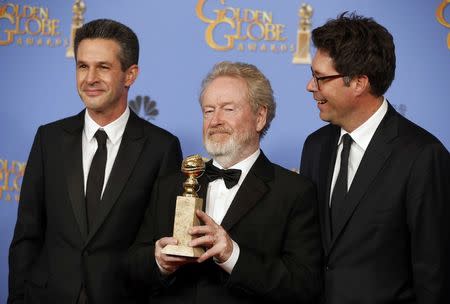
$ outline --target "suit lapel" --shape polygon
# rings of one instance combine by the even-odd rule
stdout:
[[[83,239],[85,239],[87,235],[86,213],[84,191],[84,181],[82,157],[82,134],[84,122],[84,110],[75,117],[69,120],[62,126],[65,131],[63,138],[62,148],[64,157],[64,167],[69,197],[76,220],[79,226],[79,229]]]
[[[262,152],[250,170],[239,189],[226,214],[222,221],[221,225],[228,231],[250,210],[259,202],[268,190],[267,181],[272,180],[274,175],[272,164],[269,161]]]
[[[354,178],[346,198],[344,207],[337,217],[336,231],[333,235],[332,243],[330,248],[332,248],[337,239],[363,197],[369,189],[371,184],[383,167],[391,153],[392,149],[389,145],[390,141],[398,135],[398,122],[395,110],[389,105],[388,111],[376,131],[365,152]]]
[[[116,202],[131,174],[139,157],[145,141],[141,124],[136,114],[132,111],[130,111],[130,116],[126,126],[118,152],[104,191],[103,196],[94,221],[92,229],[90,229],[87,241],[88,243],[97,231],[106,218],[112,208]]]
[[[332,125],[331,127],[329,139],[322,147],[320,156],[319,181],[318,189],[319,209],[319,215],[322,217],[320,222],[322,226],[322,230],[324,233],[325,248],[327,253],[331,243],[331,234],[330,211],[329,205],[331,184],[336,156],[337,150],[337,144],[340,133],[340,129]]]
[[[202,199],[203,200],[202,209],[204,212],[206,209],[206,198],[208,186],[209,183],[207,178],[206,177],[205,173],[203,173],[202,176],[199,177],[198,180],[200,187],[199,191],[197,193],[198,197]],[[212,163],[212,160],[211,161]],[[181,193],[180,194],[181,196]]]

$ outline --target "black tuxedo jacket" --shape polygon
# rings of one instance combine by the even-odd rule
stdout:
[[[337,231],[330,235],[329,205],[330,189],[340,128],[332,125],[328,125],[311,134],[305,142],[302,156],[300,174],[310,178],[316,183],[318,191],[320,222],[325,254],[325,303],[409,303],[438,304],[449,303],[450,219],[450,168],[449,153],[437,139],[426,131],[401,116],[389,105],[388,111],[376,131],[362,159],[347,195],[343,212],[339,215]]]
[[[162,237],[172,236],[176,197],[182,194],[182,183],[187,179],[183,175],[177,174],[158,180],[151,204],[135,243],[130,251],[126,265],[132,279],[144,283],[150,291],[149,303],[225,303],[309,303],[318,296],[320,285],[320,266],[322,255],[318,222],[316,215],[316,202],[315,189],[311,182],[294,173],[273,164],[261,153],[243,182],[221,224],[240,248],[240,256],[230,276],[210,259],[200,264],[195,263],[182,266],[170,277],[161,277],[154,255],[154,243]],[[204,198],[207,187],[206,177],[202,176],[199,181],[202,186],[199,195]]]
[[[116,159],[106,186],[96,220],[91,230],[87,234],[82,159],[82,135],[84,123],[84,110],[77,115],[43,126],[38,129],[29,157],[22,185],[17,221],[9,255],[9,294],[8,303],[76,303],[82,285],[85,287],[90,304],[132,303],[132,296],[119,272],[121,259],[134,240],[149,202],[154,182],[158,176],[179,171],[181,153],[178,139],[166,131],[143,120],[131,111]]]

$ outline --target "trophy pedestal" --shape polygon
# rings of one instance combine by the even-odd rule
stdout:
[[[203,202],[202,198],[194,197],[177,196],[175,216],[173,233],[173,237],[178,240],[178,245],[168,245],[162,249],[163,254],[191,257],[199,257],[204,253],[204,249],[199,247],[191,247],[187,245],[194,237],[189,234],[188,233],[189,228],[199,225],[199,221],[194,210],[202,209]]]
[[[310,42],[311,36],[310,32],[302,30],[299,30],[297,34],[297,49],[292,62],[295,64],[311,64],[312,60],[311,61],[310,48]]]
[[[161,251],[165,254],[170,255],[182,256],[187,257],[191,257],[195,258],[199,257],[204,253],[204,249],[203,248],[186,246],[182,245],[168,245]]]

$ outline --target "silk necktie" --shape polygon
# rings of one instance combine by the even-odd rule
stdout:
[[[332,235],[335,231],[337,222],[338,213],[339,214],[342,207],[343,202],[347,194],[348,190],[348,161],[350,149],[353,140],[350,135],[347,133],[342,136],[343,144],[343,148],[341,153],[341,157],[340,168],[336,182],[333,191],[331,199],[331,223]]]
[[[100,203],[101,199],[101,195],[103,187],[105,174],[105,170],[107,157],[107,149],[106,145],[107,135],[105,131],[99,129],[94,135],[97,141],[98,147],[94,155],[90,168],[87,181],[86,198],[86,208],[88,223],[88,232],[92,226],[96,211]]]
[[[236,185],[238,182],[241,174],[241,170],[235,169],[220,169],[216,167],[211,163],[213,162],[210,162],[206,163],[206,168],[205,173],[208,180],[210,182],[214,181],[214,180],[222,178],[227,188],[229,189]]]

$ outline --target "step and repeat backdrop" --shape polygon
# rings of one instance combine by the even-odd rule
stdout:
[[[324,124],[319,118],[317,106],[305,87],[311,76],[308,60],[315,50],[309,46],[308,31],[344,11],[355,11],[360,14],[373,17],[393,34],[396,43],[397,61],[396,79],[386,96],[399,112],[436,135],[448,149],[450,145],[450,0],[417,1],[362,0],[344,0],[340,1],[310,0],[306,3],[296,0],[185,0],[181,1],[116,0],[46,0],[0,0],[0,302],[5,302],[7,297],[8,249],[15,223],[21,183],[29,152],[37,126],[77,113],[84,107],[76,92],[75,81],[75,65],[71,50],[71,33],[78,24],[99,18],[111,18],[126,24],[136,32],[140,40],[140,74],[129,95],[129,106],[143,118],[170,131],[180,138],[184,156],[196,153],[206,156],[201,139],[202,117],[198,100],[201,80],[216,62],[226,60],[252,63],[259,67],[271,81],[277,101],[277,112],[271,128],[262,143],[262,148],[271,160],[289,169],[297,170],[303,142],[308,134]]]

